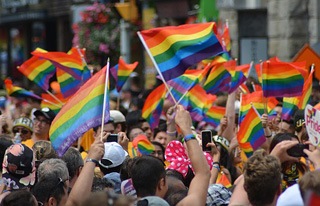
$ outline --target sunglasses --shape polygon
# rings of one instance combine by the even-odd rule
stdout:
[[[25,129],[13,129],[13,133],[18,133],[19,132],[23,134],[28,134],[29,132],[29,130]]]

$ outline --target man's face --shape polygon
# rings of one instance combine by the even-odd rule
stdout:
[[[115,130],[114,124],[112,123],[107,123],[106,125],[105,123],[103,130],[104,132],[114,134]],[[97,135],[100,135],[101,131],[101,127],[100,126],[97,130]]]
[[[34,133],[38,136],[48,137],[49,136],[50,122],[48,119],[41,115],[38,115],[34,120],[33,129]]]
[[[16,126],[13,128],[13,132],[15,136],[17,134],[15,133],[20,133],[21,141],[26,141],[24,140],[30,139],[32,134],[30,130],[24,127],[20,126]]]
[[[143,122],[141,126],[141,128],[148,138],[150,140],[151,140],[153,136],[153,132],[152,131],[149,123],[147,122]]]
[[[166,132],[161,131],[160,133],[159,131],[154,139],[154,141],[156,141],[160,143],[161,144],[166,148],[167,144],[168,136]]]

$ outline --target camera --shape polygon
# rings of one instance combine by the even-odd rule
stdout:
[[[288,155],[289,155],[293,157],[307,157],[307,156],[303,151],[303,149],[309,149],[309,145],[307,144],[302,144],[300,143],[287,150]]]
[[[107,142],[118,142],[118,134],[109,134],[109,136],[107,138]]]

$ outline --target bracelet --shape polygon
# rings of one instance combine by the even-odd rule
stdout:
[[[218,162],[212,162],[212,165],[218,165],[220,168],[220,163]]]
[[[88,160],[87,158],[85,162],[88,163],[86,162],[91,162],[95,163],[96,166],[99,165],[99,161],[95,159],[88,158]]]
[[[220,167],[218,165],[214,164],[213,163],[212,168],[214,168],[218,170],[218,172],[220,172]]]
[[[184,141],[186,142],[193,139],[195,140],[196,138],[194,134],[189,134],[184,137]]]
[[[166,131],[167,134],[170,135],[176,135],[177,131],[173,131],[173,132]]]

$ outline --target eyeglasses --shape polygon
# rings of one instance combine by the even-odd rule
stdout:
[[[24,134],[28,134],[29,132],[29,130],[25,129],[13,129],[13,133],[19,133],[17,132]]]
[[[34,124],[39,123],[43,125],[48,124],[49,124],[51,123],[47,120],[43,119],[41,120],[37,118],[34,119]]]

